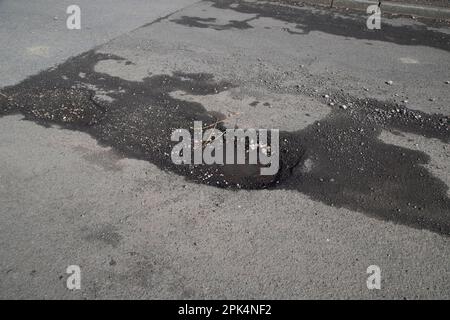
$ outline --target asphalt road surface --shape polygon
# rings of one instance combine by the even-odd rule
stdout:
[[[293,7],[250,1],[135,1],[124,3],[117,1],[79,1],[82,12],[82,30],[66,30],[65,1],[35,1],[31,7],[23,1],[0,1],[0,40],[9,45],[0,47],[0,265],[0,298],[94,299],[111,298],[195,299],[214,298],[260,298],[283,299],[320,298],[419,299],[450,298],[450,201],[449,197],[450,29],[405,18],[382,18],[382,30],[367,30],[365,15],[307,7]],[[170,156],[174,143],[169,138],[174,129],[192,127],[194,120],[224,128],[272,128],[280,130],[280,172],[269,179],[254,175],[253,168],[173,165]],[[81,290],[68,291],[66,267],[77,264],[81,269]],[[381,267],[381,290],[368,290],[366,269],[373,264]]]

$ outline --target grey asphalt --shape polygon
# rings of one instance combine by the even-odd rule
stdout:
[[[228,190],[197,183],[149,158],[136,156],[135,148],[126,153],[118,141],[99,138],[95,130],[72,130],[63,123],[42,126],[30,114],[25,122],[21,113],[0,117],[0,298],[78,299],[83,298],[276,298],[316,298],[423,299],[450,298],[449,236],[447,228],[437,229],[421,222],[398,219],[405,211],[391,211],[391,205],[409,206],[394,196],[417,192],[419,188],[436,190],[448,201],[449,171],[449,145],[445,137],[414,127],[414,123],[399,127],[379,126],[376,137],[366,141],[394,157],[401,154],[422,159],[410,167],[402,163],[392,165],[402,174],[411,170],[412,180],[396,181],[386,177],[385,185],[374,184],[373,197],[388,214],[383,215],[356,199],[369,197],[338,178],[325,177],[318,158],[305,158],[293,177],[314,176],[313,192],[289,184],[265,190]],[[42,4],[39,9],[50,13],[30,19],[43,30],[30,40],[28,24],[13,25],[2,26],[0,35],[13,44],[13,50],[1,49],[1,86],[13,85],[31,75],[114,37],[89,55],[78,57],[28,82],[46,90],[67,81],[72,86],[96,90],[97,96],[105,105],[123,102],[125,109],[139,104],[133,98],[150,83],[148,109],[161,107],[153,92],[165,91],[183,107],[201,106],[207,112],[240,113],[230,124],[242,127],[273,127],[293,133],[321,126],[326,130],[333,119],[359,114],[355,101],[373,99],[390,108],[406,108],[413,116],[444,118],[450,114],[448,30],[405,19],[383,19],[383,29],[377,33],[365,30],[365,16],[333,14],[309,7],[292,9],[227,1],[209,2],[153,2],[150,11],[138,0],[135,7],[121,5],[102,22],[103,28],[82,29],[75,43],[53,6]],[[211,74],[217,87],[222,80],[232,85],[200,95],[196,78],[187,74]],[[82,267],[82,290],[67,291],[65,269],[71,264]],[[366,268],[374,264],[382,269],[382,290],[368,290]],[[335,182],[340,188],[333,204],[320,194]],[[3,8],[23,14],[13,1],[1,1],[0,12],[3,24]],[[146,120],[153,125],[175,116],[170,108],[158,118]],[[169,86],[158,82],[165,77],[170,81],[188,81],[188,85]],[[127,12],[138,12],[137,20],[118,19]],[[359,167],[345,173],[366,178]],[[448,221],[449,212],[438,211],[440,220]],[[8,88],[13,94],[23,92],[21,85]],[[147,24],[171,12],[175,13],[152,24]],[[355,137],[353,127],[342,129]],[[156,134],[147,142],[160,141]],[[106,28],[120,20],[121,26]],[[345,100],[353,104],[340,109]],[[115,83],[123,84],[123,88],[110,86]],[[55,31],[46,27],[57,23]]]
[[[0,86],[14,84],[30,75],[47,68],[58,64],[70,57],[88,50],[111,39],[145,24],[196,2],[195,0],[154,0],[150,1],[142,0],[119,1],[113,0],[98,0],[94,1],[84,0],[75,1],[65,0],[39,0],[35,1],[17,0],[0,0],[0,38],[2,42],[0,49],[0,72],[2,76],[0,80]],[[68,17],[66,10],[73,3],[80,7],[82,14],[81,18],[82,30],[67,30],[66,21]]]

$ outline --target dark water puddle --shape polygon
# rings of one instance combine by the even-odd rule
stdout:
[[[297,24],[298,32],[291,29],[284,30],[295,36],[309,33],[312,31],[319,31],[335,35],[359,39],[376,40],[404,45],[424,46],[433,47],[444,50],[450,51],[450,35],[427,29],[427,27],[418,25],[410,26],[395,26],[384,23],[381,30],[368,30],[366,26],[366,20],[369,15],[357,14],[351,17],[345,17],[337,15],[333,11],[321,10],[303,10],[298,8],[266,3],[255,3],[243,2],[232,0],[213,0],[213,6],[217,8],[234,10],[240,13],[256,15],[256,19],[263,17],[271,18],[295,24]],[[175,21],[175,22],[193,27],[208,27],[208,21],[202,21],[195,17],[184,17]],[[242,23],[242,29],[252,28],[248,24],[249,20],[244,20]],[[237,25],[236,20],[232,24]]]
[[[177,73],[172,76],[166,75],[152,76],[141,82],[133,82],[103,74],[94,72],[94,66],[100,61],[108,59],[123,60],[119,57],[91,52],[71,59],[56,69],[45,71],[24,81],[19,85],[1,90],[5,96],[0,96],[0,116],[19,112],[24,114],[26,118],[47,126],[54,123],[62,125],[67,128],[87,132],[102,144],[113,147],[127,156],[150,161],[159,167],[186,176],[189,180],[219,187],[255,189],[270,187],[275,184],[300,161],[302,155],[297,137],[289,133],[281,133],[280,151],[284,156],[281,160],[279,175],[262,177],[259,173],[258,166],[217,165],[211,166],[196,165],[186,166],[174,165],[171,160],[172,147],[176,144],[170,140],[173,131],[180,128],[192,129],[194,121],[202,121],[205,126],[216,123],[220,116],[209,112],[199,103],[174,99],[169,93],[180,90],[193,95],[206,95],[215,94],[231,88],[232,84],[225,82],[216,82],[210,74],[193,74]],[[115,100],[107,104],[95,100],[93,91],[79,88],[81,83],[87,83],[101,91],[112,92],[109,96]],[[78,76],[80,72],[86,75],[82,79]],[[219,123],[217,129],[226,130]]]
[[[348,110],[334,109],[328,117],[300,131],[292,132],[280,132],[280,170],[276,176],[261,177],[254,167],[238,166],[174,165],[171,160],[171,150],[176,143],[170,140],[172,132],[179,128],[191,128],[194,121],[201,121],[206,125],[216,123],[217,117],[210,113],[199,103],[174,99],[169,93],[180,90],[192,95],[211,95],[227,90],[233,85],[224,81],[216,81],[211,74],[189,74],[157,75],[146,78],[141,82],[134,82],[93,71],[99,61],[107,59],[124,60],[116,56],[89,52],[71,59],[54,69],[50,69],[30,78],[15,86],[3,89],[0,98],[0,115],[20,113],[30,120],[46,125],[59,124],[66,128],[86,132],[106,146],[111,146],[125,156],[149,161],[164,170],[168,170],[184,176],[189,180],[214,186],[233,189],[251,189],[274,188],[298,191],[329,205],[357,210],[376,217],[434,231],[446,235],[450,235],[450,201],[446,194],[447,186],[422,167],[431,159],[424,153],[382,143],[378,138],[382,129],[414,133],[449,143],[448,117],[440,115],[430,115],[373,100],[359,100],[343,95],[336,98],[352,104]],[[97,101],[92,90],[80,89],[83,82],[93,85],[99,90],[109,92],[114,101],[107,103]],[[303,170],[301,163],[307,159],[312,162],[311,170]],[[85,74],[84,79],[78,76],[80,72]]]
[[[385,105],[373,100],[365,101],[357,99],[351,111],[335,109],[326,119],[298,133],[312,165],[311,171],[298,169],[281,187],[300,191],[314,199],[333,206],[346,208],[367,213],[372,216],[416,227],[427,229],[450,236],[450,200],[447,196],[447,186],[422,166],[430,162],[429,156],[421,152],[384,143],[378,139],[381,130],[399,130],[438,139],[445,143],[449,143],[448,117],[420,113]]]

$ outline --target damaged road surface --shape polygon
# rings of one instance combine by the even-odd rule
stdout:
[[[450,33],[444,27],[387,18],[381,31],[364,30],[366,16],[357,14],[341,15],[322,9],[240,1],[202,1],[73,58],[0,91],[0,127],[4,133],[0,194],[5,213],[0,239],[6,244],[1,255],[2,297],[175,298],[330,298],[361,297],[372,298],[448,298],[450,269],[447,260],[450,253],[449,132],[450,90],[448,68],[450,64]],[[175,165],[171,159],[173,130],[192,129],[195,120],[224,132],[228,128],[280,129],[279,172],[272,176],[261,176],[257,167],[249,165]],[[64,291],[61,273],[71,264],[81,265],[86,271],[85,289],[74,293]],[[366,268],[374,263],[386,271],[382,290],[374,293],[365,287]],[[18,277],[26,274],[33,279],[32,289],[24,287]],[[40,248],[19,254],[30,239]],[[50,291],[41,293],[36,287],[44,285]],[[17,261],[25,259],[24,268]]]

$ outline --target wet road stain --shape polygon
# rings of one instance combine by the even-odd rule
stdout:
[[[429,115],[387,105],[374,100],[361,100],[355,99],[351,111],[336,109],[326,118],[298,133],[306,150],[306,157],[313,164],[309,170],[298,169],[280,188],[297,190],[315,199],[332,206],[349,208],[353,210],[367,213],[372,216],[412,226],[425,228],[450,236],[450,200],[447,196],[447,187],[445,183],[431,174],[423,165],[430,162],[429,156],[421,152],[384,143],[378,138],[382,130],[397,130],[420,134],[427,137],[440,139],[444,143],[449,143],[448,117],[443,118],[438,115]]]
[[[330,34],[358,39],[375,40],[394,43],[401,45],[427,46],[450,51],[450,34],[443,33],[433,30],[429,30],[425,25],[403,26],[395,26],[384,23],[381,30],[367,30],[366,25],[367,15],[361,14],[354,14],[351,18],[340,16],[329,10],[304,10],[297,8],[267,3],[259,3],[239,2],[232,0],[213,0],[213,7],[221,9],[226,9],[233,10],[240,13],[255,15],[259,18],[272,18],[297,25],[298,32],[290,29],[286,31],[294,36],[298,36],[308,34],[313,31],[319,31]],[[185,17],[177,22],[182,23],[189,26],[196,27],[191,21],[196,18]]]
[[[445,235],[450,235],[450,201],[447,195],[447,186],[422,166],[430,161],[425,153],[383,143],[378,137],[383,130],[410,132],[449,143],[450,137],[447,117],[440,115],[430,115],[375,100],[356,99],[344,94],[336,94],[336,101],[344,101],[349,107],[346,111],[336,106],[327,117],[301,130],[293,132],[280,132],[280,170],[276,176],[261,177],[255,168],[242,166],[177,166],[172,163],[170,154],[175,142],[169,141],[173,130],[180,128],[191,128],[194,121],[202,121],[206,125],[215,123],[218,118],[206,110],[200,103],[175,99],[169,93],[180,90],[192,95],[206,95],[217,94],[231,88],[233,84],[223,81],[216,81],[212,75],[176,73],[172,75],[155,75],[138,82],[130,81],[94,71],[94,67],[99,61],[111,59],[124,60],[120,57],[92,52],[71,59],[56,68],[48,70],[30,78],[15,86],[3,89],[0,98],[0,116],[19,112],[28,119],[44,125],[59,124],[66,128],[87,132],[103,145],[112,147],[122,155],[152,162],[160,168],[185,176],[189,180],[222,188],[243,189],[275,188],[298,191],[331,206],[348,208],[379,218],[433,231]],[[93,85],[101,91],[108,92],[113,100],[108,103],[98,103],[90,90],[78,89],[81,81]],[[85,78],[79,79],[79,72],[85,73]]]
[[[209,28],[221,31],[221,30],[240,29],[238,30],[252,29],[253,27],[248,23],[254,20],[258,19],[258,17],[249,18],[241,21],[235,20],[231,20],[225,24],[218,24],[216,18],[207,18],[195,17],[183,16],[180,18],[171,20],[171,22],[174,22],[178,24],[185,25],[190,27],[205,28]]]
[[[2,90],[4,96],[0,96],[0,116],[17,112],[24,114],[26,118],[44,125],[56,123],[68,128],[87,132],[105,146],[113,146],[117,151],[134,158],[148,160],[161,168],[173,171],[184,176],[193,181],[221,187],[257,189],[270,187],[278,182],[299,163],[302,153],[299,140],[289,132],[279,133],[282,140],[280,144],[280,172],[274,176],[260,176],[258,166],[218,165],[208,166],[198,165],[182,166],[173,164],[171,160],[172,147],[177,143],[170,140],[173,131],[180,128],[193,130],[193,121],[202,121],[205,126],[210,126],[217,122],[221,116],[207,111],[200,103],[174,99],[169,93],[176,91],[182,91],[192,95],[207,95],[216,94],[228,89],[233,85],[226,82],[215,82],[211,74],[194,74],[176,73],[172,75],[158,75],[146,78],[141,82],[129,81],[94,71],[94,66],[102,60],[123,59],[115,56],[90,52],[70,60],[57,68],[43,72],[26,80],[19,85]],[[110,103],[96,101],[93,90],[79,89],[84,82],[102,92],[108,92],[108,96],[112,98]],[[225,130],[220,122],[216,129]],[[80,72],[86,74],[81,80],[78,76]]]

